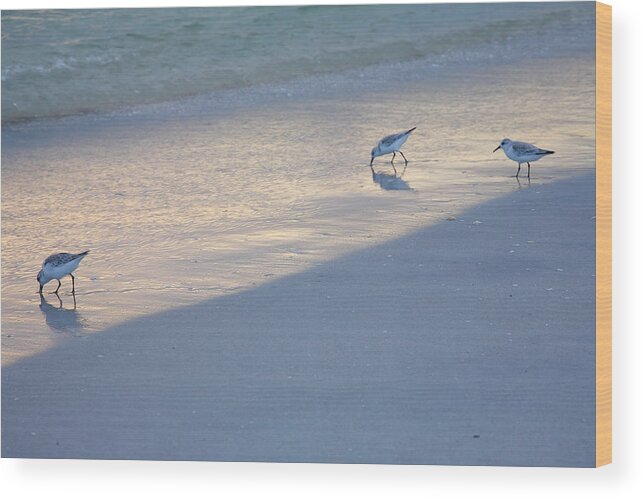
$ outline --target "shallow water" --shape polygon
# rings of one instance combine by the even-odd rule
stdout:
[[[214,91],[251,87],[261,84],[279,84],[297,78],[331,74],[383,64],[419,60],[438,66],[465,64],[470,65],[512,61],[528,54],[539,57],[584,52],[594,32],[594,9],[592,3],[470,4],[260,7],[236,8],[125,9],[2,11],[2,118],[5,122],[110,110],[139,104],[163,102]]]
[[[165,103],[130,107],[116,112],[4,124],[2,140],[2,363],[10,363],[65,339],[84,337],[130,318],[243,290],[451,217],[473,205],[516,189],[537,189],[541,184],[594,169],[594,62],[592,44],[572,57],[560,53],[525,60],[461,63],[437,67],[430,57],[321,75],[298,77],[276,85],[261,84]],[[40,303],[35,276],[43,259],[54,251],[77,251],[92,250],[77,271],[75,309],[68,280],[63,281],[62,305],[53,294]],[[504,135],[556,150],[555,155],[532,165],[532,181],[514,179],[515,165],[494,149]],[[369,151],[379,137],[415,126],[419,127],[403,148],[410,165],[399,162],[395,172],[386,158],[377,158],[371,172]]]

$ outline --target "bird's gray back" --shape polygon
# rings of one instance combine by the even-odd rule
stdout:
[[[407,133],[403,132],[401,133],[393,134],[386,136],[385,137],[381,139],[379,144],[382,146],[390,146],[406,134]]]
[[[60,266],[70,262],[76,259],[84,257],[88,253],[84,252],[79,254],[63,253],[59,253],[53,254],[46,258],[43,265],[47,265]]]
[[[535,154],[539,152],[544,151],[538,147],[532,144],[524,142],[512,141],[512,147],[516,153],[523,155],[526,154]]]

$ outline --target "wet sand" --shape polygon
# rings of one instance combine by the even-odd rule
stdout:
[[[387,75],[385,80],[352,74],[293,82],[283,88],[253,88],[105,115],[74,116],[64,119],[2,126],[2,363],[3,367],[62,343],[98,333],[133,319],[242,292],[337,260],[351,252],[382,244],[516,190],[515,164],[494,149],[503,136],[530,141],[557,153],[532,165],[532,187],[591,172],[594,168],[594,57],[544,59],[541,64],[455,65],[438,69],[422,60],[400,66],[371,68],[371,73]],[[92,252],[78,270],[76,313],[47,314],[48,304],[40,305],[35,276],[43,260],[52,252],[87,250]],[[386,157],[377,158],[371,173],[369,151],[381,136],[418,125],[403,149],[410,162],[406,170],[398,155],[397,176]],[[67,278],[63,285],[63,309],[73,310]]]
[[[9,457],[457,464],[548,466],[594,466],[595,176],[590,172],[545,184],[520,182],[522,188],[390,241],[356,251],[253,288],[141,318],[59,344],[50,349],[2,368],[2,456]]]

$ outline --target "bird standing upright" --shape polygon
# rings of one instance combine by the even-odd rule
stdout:
[[[518,177],[522,163],[527,163],[528,167],[528,178],[530,178],[530,163],[538,160],[547,155],[553,154],[554,151],[542,149],[532,144],[516,141],[507,138],[503,138],[499,146],[492,152],[496,151],[501,148],[502,148],[508,158],[514,161],[518,162],[518,169],[515,176]]]

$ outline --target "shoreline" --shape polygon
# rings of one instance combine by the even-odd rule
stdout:
[[[199,17],[178,9],[148,9],[148,24],[143,15],[118,19],[125,11],[112,10],[113,17],[106,11],[92,10],[89,18],[56,19],[41,11],[42,40],[25,48],[30,21],[3,15],[8,53],[3,63],[3,116],[22,118],[39,115],[57,116],[133,106],[142,103],[166,102],[214,91],[247,86],[249,82],[266,84],[277,89],[302,76],[316,88],[313,94],[326,91],[315,79],[333,85],[349,78],[358,91],[370,91],[400,73],[412,78],[436,67],[491,67],[500,62],[519,63],[527,53],[533,61],[562,55],[572,58],[592,55],[593,10],[581,4],[561,4],[516,6],[509,3],[501,13],[489,6],[409,6],[405,5],[347,6],[341,14],[332,6],[300,16],[297,8],[272,7],[264,11],[271,20],[266,26],[258,8],[235,12],[225,8],[204,10]],[[401,34],[390,19],[403,12],[412,13],[407,32]],[[52,100],[40,99],[29,81],[34,77],[52,96]],[[263,50],[273,40],[278,45],[293,43],[289,51]],[[148,68],[150,57],[140,57],[149,50],[162,66]],[[236,39],[238,30],[248,30],[247,39],[240,42]],[[66,38],[73,27],[81,33],[79,39]],[[102,82],[103,93],[94,91],[93,80]],[[257,55],[246,62],[237,56],[242,53]],[[366,11],[371,16],[366,27],[360,18]],[[539,25],[521,24],[526,15]],[[318,43],[309,43],[310,32],[317,35]],[[212,55],[210,46],[221,46],[220,52]],[[154,52],[156,48],[168,52],[165,57]],[[224,13],[230,16],[229,22],[220,22]],[[284,30],[290,34],[280,41],[279,36]],[[50,58],[40,54],[48,46]],[[177,35],[158,38],[162,32]],[[96,32],[86,31],[93,24]],[[328,27],[336,29],[327,35]],[[191,18],[194,25],[185,25]]]
[[[2,369],[2,457],[318,462],[543,466],[594,466],[594,457],[594,366],[595,174],[583,174],[565,180],[528,187],[470,208],[456,217],[373,247],[360,249],[310,269],[244,291],[130,321],[97,334],[71,340]]]
[[[163,120],[180,118],[187,119],[208,116],[219,118],[216,113],[231,114],[257,106],[279,105],[304,100],[359,98],[364,93],[381,93],[400,88],[431,84],[441,86],[461,75],[481,76],[493,70],[502,72],[515,66],[520,66],[523,61],[509,57],[503,60],[466,62],[458,61],[448,61],[438,64],[427,58],[377,64],[335,72],[329,72],[297,77],[280,82],[252,84],[240,87],[219,89],[192,95],[179,96],[163,101],[128,105],[116,108],[57,116],[34,117],[2,122],[2,127],[13,133],[40,127],[45,129],[58,126],[79,126],[114,122],[125,126],[129,120],[133,126],[137,121],[146,122],[154,119]],[[593,60],[593,54],[581,53],[534,55],[530,63],[561,61]]]

